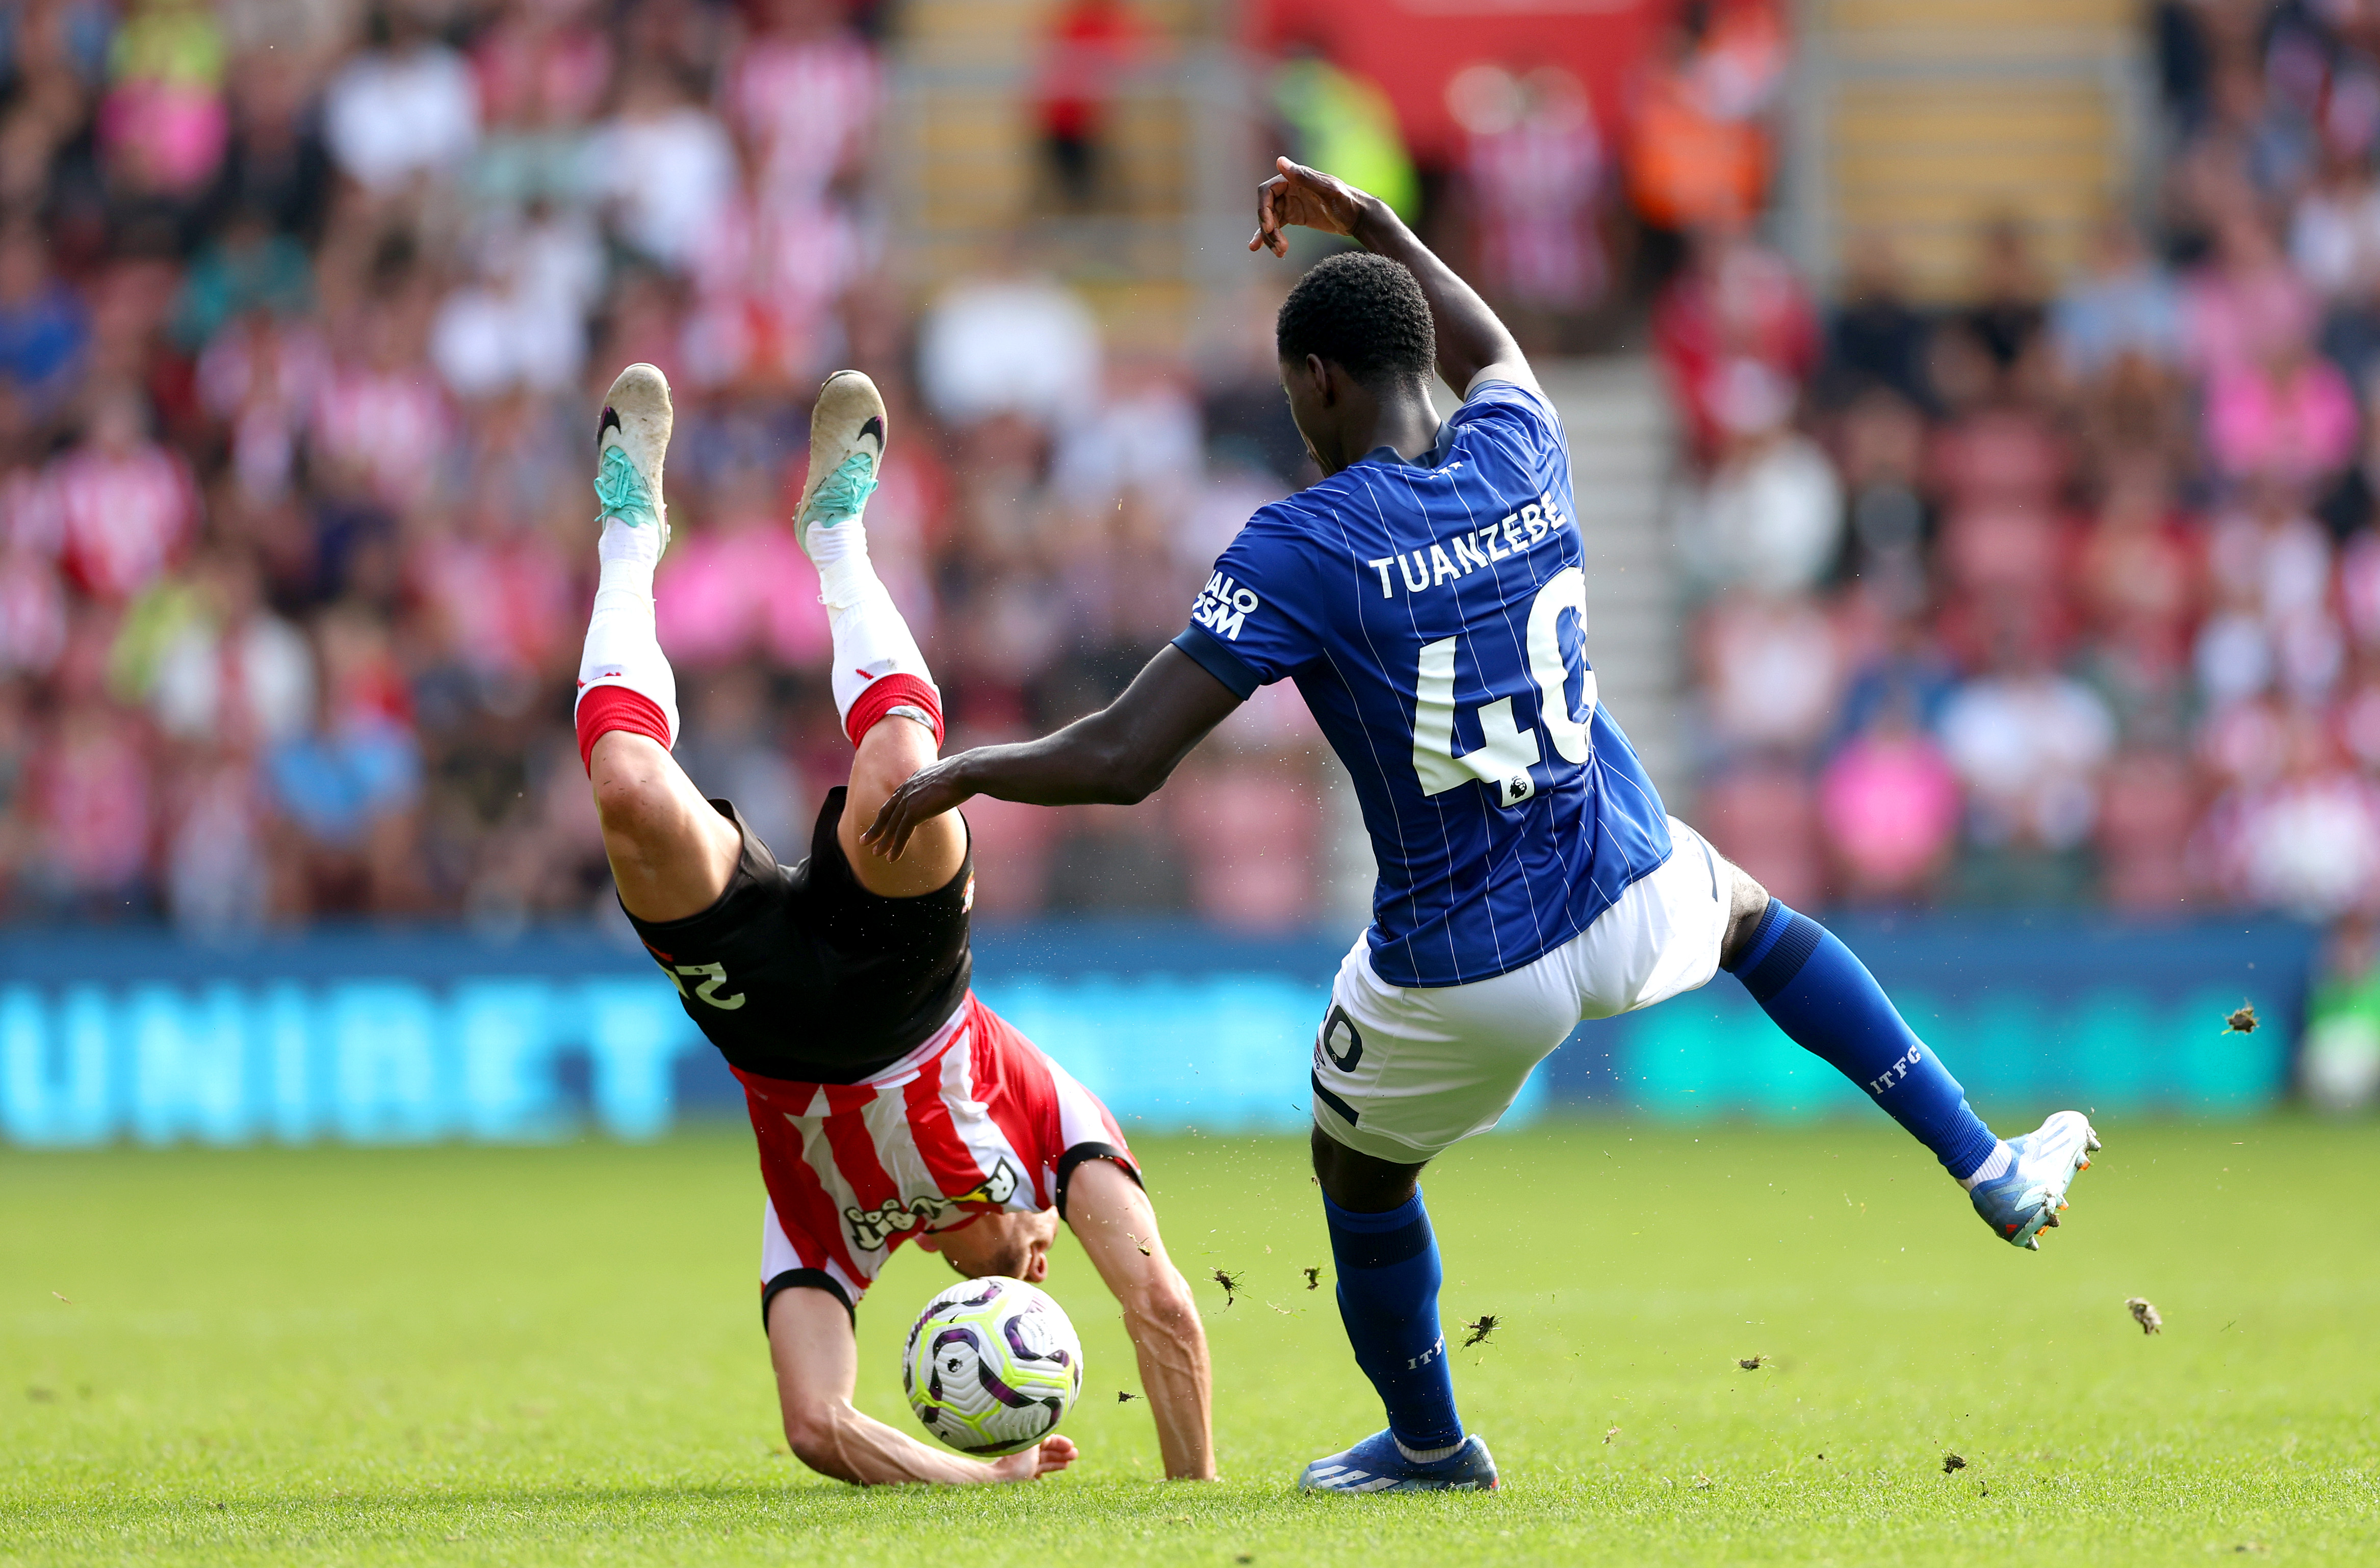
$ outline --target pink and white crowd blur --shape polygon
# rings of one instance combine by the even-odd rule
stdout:
[[[1205,370],[1115,359],[1078,298],[1023,265],[1005,265],[916,311],[891,281],[877,145],[887,97],[883,6],[846,0],[21,0],[0,6],[0,918],[17,920],[171,919],[200,932],[338,917],[466,918],[497,927],[606,911],[610,886],[566,717],[593,566],[588,436],[602,387],[624,362],[657,361],[677,388],[678,426],[667,474],[675,535],[658,600],[688,721],[680,756],[707,790],[733,796],[787,862],[805,855],[816,805],[849,764],[823,678],[828,638],[812,574],[784,522],[803,474],[808,393],[837,365],[869,369],[892,400],[896,439],[869,520],[879,560],[934,659],[960,741],[1056,723],[1098,701],[1181,624],[1214,551],[1248,510],[1293,485],[1301,458],[1257,342],[1219,341]],[[991,914],[1164,909],[1273,927],[1311,916],[1322,820],[1309,732],[1293,702],[1261,704],[1158,807],[1075,816],[983,808],[981,905]]]
[[[1252,508],[1310,478],[1269,364],[1270,282],[1184,362],[1116,349],[1080,297],[1033,266],[1030,234],[978,275],[917,302],[899,285],[880,169],[888,0],[16,0],[0,5],[0,919],[170,919],[203,933],[346,917],[464,918],[496,928],[606,911],[611,892],[566,716],[591,577],[589,411],[620,364],[652,359],[678,389],[660,631],[680,674],[686,767],[792,861],[849,756],[826,694],[824,616],[784,519],[802,476],[808,393],[829,369],[856,363],[886,389],[897,433],[869,521],[878,560],[935,664],[958,745],[1055,725],[1106,699],[1178,628],[1213,555]],[[1696,577],[1694,816],[1793,902],[2092,901],[2160,913],[2238,902],[2336,915],[2380,891],[2380,443],[2367,412],[2380,371],[2380,33],[2352,0],[2157,7],[2173,153],[2159,210],[2107,225],[2082,273],[2052,286],[2018,225],[1983,227],[1966,309],[1909,305],[1885,247],[1864,243],[1831,307],[1757,238],[1787,43],[1770,0],[1686,6],[1613,134],[1573,79],[1522,63],[1460,73],[1449,94],[1468,151],[1420,181],[1424,225],[1545,349],[1648,335],[1674,376],[1695,480],[1674,526]],[[1293,692],[1269,691],[1144,808],[1058,813],[978,802],[979,902],[991,916],[1181,912],[1259,929],[1321,918],[1334,885],[1317,740]],[[1164,49],[1128,4],[1053,6],[1050,67],[1034,82],[1057,209],[1098,206],[1115,167],[1099,146],[1115,85]],[[1325,125],[1366,158],[1402,159],[1387,120],[1367,141]]]
[[[2369,915],[2380,902],[2380,8],[2359,0],[2173,0],[2152,8],[2168,151],[2154,206],[2104,217],[2072,275],[2049,281],[2022,223],[1980,215],[1963,306],[1918,309],[1881,237],[1848,236],[1838,298],[1827,303],[1741,225],[1705,229],[1654,307],[1654,333],[1690,431],[1696,481],[1677,527],[1701,597],[1693,636],[1698,816],[1713,837],[1789,902],[2102,906],[2161,916],[2249,905],[2320,919]]]

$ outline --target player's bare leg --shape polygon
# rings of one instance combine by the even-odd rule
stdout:
[[[787,1441],[795,1455],[818,1473],[863,1485],[932,1482],[961,1484],[1031,1480],[1063,1469],[1078,1456],[1072,1440],[1053,1434],[1036,1447],[990,1462],[977,1461],[918,1440],[859,1412],[850,1404],[856,1379],[856,1344],[851,1319],[842,1303],[821,1290],[798,1286],[779,1292],[770,1304],[768,1333]]]
[[[856,752],[837,838],[862,887],[884,896],[917,896],[942,888],[959,869],[966,850],[965,826],[955,812],[942,813],[919,827],[912,856],[897,863],[862,853],[859,835],[889,796],[938,756],[942,724],[938,693],[922,653],[870,562],[864,505],[875,490],[889,435],[884,405],[871,380],[859,371],[844,370],[827,379],[813,407],[808,469],[794,521],[798,541],[816,565],[833,641],[831,683],[834,700]]]
[[[679,730],[674,674],[654,636],[653,575],[669,537],[663,492],[663,466],[674,419],[667,380],[650,364],[625,369],[608,393],[596,438],[600,578],[579,673],[577,722],[606,849],[625,907],[641,919],[668,920],[700,913],[724,892],[741,849],[737,831],[708,805],[668,753]]]
[[[923,723],[903,720],[879,722],[863,735],[855,758],[844,811],[838,827],[838,839],[858,881],[871,893],[892,897],[915,896],[933,892],[947,884],[965,860],[967,845],[965,824],[956,810],[943,813],[919,824],[906,856],[895,862],[864,851],[859,835],[886,799],[915,772],[937,759],[939,750],[933,731]]]
[[[741,852],[741,839],[734,824],[713,808],[667,751],[649,735],[613,730],[601,735],[590,752],[589,772],[604,845],[623,906],[638,918],[656,922],[686,918],[710,907],[726,890]]]

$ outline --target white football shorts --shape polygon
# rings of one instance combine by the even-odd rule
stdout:
[[[1694,830],[1671,816],[1672,853],[1660,868],[1635,881],[1582,934],[1521,968],[1481,981],[1443,988],[1402,988],[1384,982],[1371,967],[1367,937],[1359,937],[1341,966],[1313,1053],[1313,1113],[1318,1126],[1341,1144],[1383,1161],[1415,1164],[1496,1124],[1536,1067],[1582,1022],[1630,1012],[1701,987],[1716,975],[1731,908],[1733,878],[1728,863]]]

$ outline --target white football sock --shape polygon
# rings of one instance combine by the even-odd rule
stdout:
[[[2008,1172],[2013,1163],[2013,1152],[2007,1140],[1999,1140],[1993,1151],[1978,1168],[1967,1177],[1961,1180],[1961,1186],[1971,1192],[1979,1184],[1996,1179]]]
[[[657,641],[652,580],[663,541],[652,526],[634,527],[614,517],[605,522],[599,540],[600,577],[578,675],[578,700],[582,703],[589,691],[604,686],[622,686],[650,699],[664,714],[672,747],[681,732],[673,670]]]
[[[903,617],[868,560],[864,523],[856,518],[831,528],[813,528],[808,538],[808,552],[820,574],[822,603],[827,607],[833,647],[831,684],[837,709],[847,728],[855,702],[878,680],[893,674],[912,675],[930,687],[935,685],[926,662]],[[890,711],[925,723],[930,730],[939,726],[921,710],[904,705]]]
[[[1392,1440],[1402,1456],[1410,1462],[1422,1464],[1440,1462],[1460,1453],[1467,1441],[1467,1438],[1459,1438],[1453,1444],[1433,1449],[1418,1449],[1410,1447],[1391,1433]]]

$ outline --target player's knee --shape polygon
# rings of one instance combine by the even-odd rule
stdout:
[[[1320,1187],[1332,1202],[1360,1212],[1385,1212],[1411,1200],[1416,1189],[1423,1163],[1403,1164],[1383,1161],[1342,1145],[1318,1125],[1312,1133],[1310,1146],[1313,1166]]]
[[[1722,945],[1721,966],[1732,966],[1741,959],[1754,937],[1771,902],[1771,896],[1765,888],[1741,868],[1730,867],[1734,879],[1728,930]]]
[[[671,805],[660,781],[634,769],[597,767],[592,781],[598,820],[605,835],[634,840],[655,832]]]
[[[915,773],[934,761],[939,755],[931,729],[897,714],[877,723],[863,737],[856,752],[849,783],[846,810],[872,812]]]
[[[1747,916],[1755,919],[1766,911],[1771,896],[1762,884],[1741,868],[1730,865],[1734,876],[1731,898],[1732,912],[1738,918]]]

